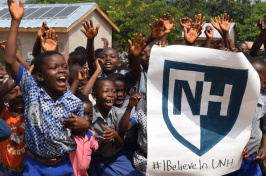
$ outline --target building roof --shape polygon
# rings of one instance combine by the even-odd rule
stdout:
[[[24,15],[21,22],[19,27],[19,31],[37,31],[42,25],[43,21],[46,21],[49,28],[53,28],[57,32],[67,32],[71,30],[75,26],[82,21],[91,13],[95,10],[99,12],[103,17],[112,27],[114,32],[120,32],[119,28],[115,25],[109,17],[98,7],[96,3],[79,3],[77,4],[24,4]],[[0,31],[9,31],[11,17],[9,13],[7,5],[0,5]]]
[[[205,23],[203,27],[202,33],[201,34],[198,38],[197,40],[206,39],[206,36],[204,32],[206,27],[207,26],[211,26],[213,28],[214,32],[213,37],[214,39],[219,38],[221,38],[222,37],[218,31],[213,27],[211,23]],[[235,25],[235,23],[231,23],[229,31],[229,35],[230,34]],[[184,30],[182,33],[182,39],[184,36]]]

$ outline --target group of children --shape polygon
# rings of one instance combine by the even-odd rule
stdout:
[[[94,29],[92,20],[84,22],[82,31],[87,39],[87,48],[77,47],[67,58],[62,54],[55,51],[58,37],[53,30],[49,29],[45,21],[38,32],[33,49],[34,58],[30,66],[16,54],[17,31],[24,12],[22,0],[17,5],[15,0],[8,0],[9,11],[12,18],[10,30],[6,42],[0,42],[5,52],[4,62],[6,70],[11,79],[4,79],[3,65],[0,65],[0,96],[0,128],[0,152],[1,156],[0,175],[91,175],[95,176],[100,175],[145,175],[147,162],[147,76],[152,42],[159,38],[158,44],[163,47],[167,46],[166,39],[174,25],[174,19],[170,19],[171,15],[165,14],[162,19],[156,21],[153,27],[150,23],[151,35],[145,38],[140,34],[135,34],[134,43],[129,39],[129,48],[128,61],[122,70],[118,68],[119,64],[118,53],[113,49],[108,47],[108,42],[103,37],[104,47],[94,51],[94,39],[100,28],[100,23]],[[215,42],[213,48],[234,52],[239,51],[244,52],[247,58],[258,73],[261,81],[261,94],[252,124],[252,130],[250,140],[243,152],[244,159],[240,170],[228,175],[261,175],[265,173],[264,161],[266,157],[266,119],[265,112],[266,100],[265,96],[266,80],[266,64],[263,53],[258,54],[259,49],[266,36],[266,30],[261,22],[257,24],[261,29],[261,34],[255,42],[250,52],[245,49],[245,43],[239,43],[238,50],[228,35],[231,22],[229,15],[225,14],[211,20],[212,25],[223,37]],[[180,18],[180,24],[184,30],[184,45],[196,46],[195,41],[200,34],[206,19],[199,13],[193,21],[189,18]],[[213,28],[209,26],[205,28],[206,39],[205,47],[212,48]]]

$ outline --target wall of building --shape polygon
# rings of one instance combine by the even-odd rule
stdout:
[[[86,36],[80,31],[80,29],[84,29],[82,24],[85,20],[86,18],[89,22],[89,19],[92,19],[94,27],[95,29],[98,24],[100,24],[101,25],[99,29],[98,34],[95,38],[94,41],[94,48],[96,49],[101,48],[103,47],[103,43],[101,40],[102,36],[103,37],[107,39],[109,43],[109,47],[113,46],[112,45],[112,28],[108,22],[95,10],[94,12],[93,12],[81,22],[69,31],[69,52],[75,51],[74,50],[75,48],[79,46],[82,46],[86,48],[87,40]]]

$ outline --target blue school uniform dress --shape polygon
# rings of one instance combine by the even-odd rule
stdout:
[[[261,141],[263,133],[266,133],[266,91],[262,89],[261,90],[258,103],[255,112],[252,123],[251,131],[251,135],[247,145],[246,145],[250,155],[250,158],[247,160],[243,159],[240,169],[232,173],[228,174],[228,176],[261,176],[262,174],[259,164],[253,162],[253,159],[256,158],[257,154],[257,150]]]
[[[135,170],[126,153],[123,148],[116,147],[113,141],[112,141],[99,148],[97,152],[92,156],[92,170],[90,175],[95,176],[127,176],[125,175],[134,176],[139,176],[140,174]],[[103,139],[103,132],[106,130],[101,126],[113,127],[118,133],[121,117],[122,119],[123,114],[117,107],[113,107],[109,110],[108,115],[106,119],[103,118],[96,105],[93,108],[93,120],[91,125],[91,129],[95,132],[96,140],[99,141]]]
[[[82,102],[70,92],[69,88],[55,103],[53,100],[45,91],[41,84],[21,65],[20,66],[19,73],[15,81],[15,82],[21,89],[25,104],[26,142],[29,150],[34,156],[34,160],[27,154],[24,160],[23,167],[23,175],[32,175],[36,176],[41,175],[74,175],[71,163],[67,154],[71,151],[76,150],[76,144],[71,137],[71,131],[63,126],[62,120],[65,119],[72,118],[71,113],[82,117],[84,113],[84,108]],[[56,165],[50,166],[40,163],[36,158],[48,159],[61,157],[64,156],[61,162],[57,163]]]

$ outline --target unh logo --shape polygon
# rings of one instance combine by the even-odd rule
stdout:
[[[165,60],[163,78],[163,99],[162,108],[164,120],[172,135],[181,143],[196,154],[201,156],[207,152],[226,136],[230,131],[234,125],[237,119],[241,105],[242,100],[246,87],[248,76],[248,70],[240,70],[227,68],[199,65]],[[187,133],[194,130],[193,125],[199,127],[200,125],[199,131],[200,143],[197,145],[185,137]],[[182,126],[179,125],[178,120],[182,120]],[[183,124],[193,124],[189,127]]]

